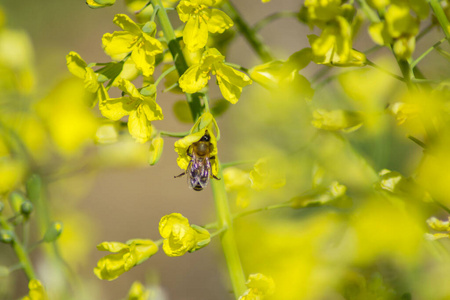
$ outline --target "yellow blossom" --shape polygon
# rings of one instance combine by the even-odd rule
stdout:
[[[331,66],[363,66],[366,61],[365,55],[362,53],[352,49],[352,28],[348,21],[344,17],[338,16],[327,24],[319,38],[315,35],[308,35],[309,42],[310,42],[313,54],[313,61],[319,64],[323,64]]]
[[[109,119],[116,121],[129,114],[128,123],[128,128],[131,135],[140,143],[144,143],[150,139],[152,134],[152,128],[151,121],[162,120],[163,118],[162,110],[155,100],[156,94],[145,96],[140,93],[132,83],[125,79],[119,78],[117,82],[118,87],[126,94],[119,98],[109,98],[99,103],[99,107],[102,114]]]
[[[273,159],[266,158],[262,158],[257,161],[254,166],[254,169],[250,172],[251,188],[257,190],[261,190],[269,188],[275,189],[284,186],[286,183],[286,179],[285,174],[280,166],[278,162]]]
[[[252,83],[251,79],[245,74],[225,64],[225,58],[216,48],[210,48],[203,53],[200,63],[192,65],[179,79],[179,84],[182,90],[187,93],[196,93],[206,86],[210,77],[210,72],[215,75],[221,92],[224,98],[234,104],[238,101],[243,87],[244,87]]]
[[[313,118],[312,125],[316,127],[316,128],[333,131],[341,130],[346,132],[350,132],[356,130],[362,126],[363,122],[362,114],[357,112],[342,110],[333,110],[329,111],[324,109],[318,109],[313,112]]]
[[[156,26],[154,22],[150,22],[146,23],[141,27],[130,19],[127,15],[121,14],[117,14],[113,21],[114,23],[123,29],[123,31],[117,31],[113,33],[107,33],[103,36],[102,40],[104,51],[115,60],[122,60],[131,53],[130,57],[135,64],[137,69],[141,71],[144,76],[148,77],[152,75],[154,70],[155,56],[163,51],[162,45],[157,39],[153,38],[156,31]]]
[[[135,281],[132,285],[129,291],[127,300],[148,300],[150,296],[150,291],[145,288],[139,281]]]
[[[263,300],[267,296],[273,295],[275,289],[275,285],[273,279],[264,275],[260,273],[255,274],[250,274],[247,283],[246,281],[246,286],[248,287],[247,291],[238,299],[240,300]]]
[[[49,299],[45,290],[40,281],[35,279],[31,279],[28,285],[29,289],[29,294],[26,296],[21,299],[23,300],[47,300]]]
[[[120,275],[146,260],[158,251],[158,246],[153,241],[149,240],[134,239],[126,242],[127,243],[113,242],[104,242],[96,246],[99,251],[107,251],[112,252],[115,254],[110,254],[104,257],[99,260],[97,266],[94,270],[95,275],[100,279],[107,280],[113,280],[119,277]]]
[[[160,220],[159,227],[159,232],[164,239],[163,244],[163,249],[166,255],[174,257],[175,256],[181,256],[188,252],[193,252],[204,247],[210,243],[210,233],[205,229],[195,225],[190,225],[188,219],[178,213],[173,213],[165,216]]]
[[[188,50],[192,52],[202,48],[207,44],[208,38],[208,32],[215,33],[222,33],[233,25],[233,21],[223,11],[213,8],[208,8],[217,4],[220,1],[214,0],[182,0],[177,7],[177,10],[181,21],[186,23],[183,33],[183,40]]]

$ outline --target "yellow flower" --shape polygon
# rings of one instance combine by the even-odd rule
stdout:
[[[450,238],[450,218],[449,216],[447,221],[442,221],[434,217],[430,217],[427,221],[428,226],[434,230],[437,231],[444,231],[445,233],[440,232],[438,233],[431,234],[427,233],[425,236],[428,240],[435,240],[443,238]]]
[[[182,90],[186,93],[196,93],[206,86],[210,77],[209,73],[216,75],[217,81],[221,92],[224,98],[234,104],[238,101],[243,87],[244,87],[252,83],[251,79],[245,74],[225,64],[225,58],[216,48],[210,48],[203,53],[200,63],[192,65],[179,79],[179,84]]]
[[[132,83],[125,79],[119,78],[117,81],[117,86],[126,94],[119,98],[109,98],[99,103],[99,107],[102,114],[109,119],[116,121],[129,114],[128,123],[128,128],[130,133],[138,142],[143,143],[147,142],[151,138],[152,130],[151,121],[162,120],[163,118],[162,110],[155,100],[156,94],[145,96],[140,93]]]
[[[187,252],[192,252],[202,248],[209,244],[210,240],[210,233],[205,229],[195,225],[190,225],[188,219],[178,213],[174,213],[165,216],[160,220],[159,227],[160,235],[164,238],[163,245],[163,249],[166,255],[173,257],[183,255]]]
[[[69,71],[74,75],[79,78],[83,79],[85,88],[88,91],[95,94],[95,98],[93,99],[92,104],[94,106],[97,100],[101,101],[109,97],[105,88],[102,84],[98,82],[98,74],[94,72],[92,68],[88,67],[86,62],[82,59],[78,53],[71,51],[66,57],[66,63]]]
[[[251,194],[250,188],[251,184],[249,171],[247,172],[235,167],[228,167],[223,172],[223,177],[225,185],[227,192],[231,193],[236,192],[236,203],[238,207],[244,208],[248,206],[250,202],[250,192]]]
[[[87,104],[91,100],[84,87],[82,82],[76,78],[69,78],[58,84],[49,94],[49,95],[37,103],[37,111],[39,115],[48,129],[55,144],[62,154],[69,155],[73,155],[82,149],[85,144],[92,142],[99,122],[97,118]]]
[[[150,291],[145,288],[139,281],[135,281],[132,285],[129,291],[127,300],[148,300],[150,296]]]
[[[148,77],[152,75],[154,71],[155,56],[163,51],[162,45],[157,39],[153,38],[156,31],[156,26],[154,22],[145,23],[141,28],[126,15],[122,14],[117,14],[113,21],[114,23],[123,29],[123,31],[111,33],[107,33],[103,36],[102,41],[103,47],[105,52],[114,59],[121,60],[131,53],[130,57],[135,64],[137,69],[141,71],[144,76]]]
[[[115,2],[115,0],[86,0],[86,4],[91,8],[102,8],[108,6],[112,6]]]
[[[240,300],[263,300],[267,296],[273,295],[275,289],[275,285],[273,279],[264,275],[260,273],[255,274],[250,274],[247,283],[246,281],[246,286],[248,287],[247,291],[238,299]]]
[[[286,184],[286,178],[284,173],[278,162],[272,159],[266,158],[262,158],[257,161],[254,166],[254,169],[250,172],[251,188],[257,190],[263,190],[269,188],[276,189],[281,187]]]
[[[99,260],[97,266],[94,270],[95,275],[100,279],[107,280],[113,280],[119,277],[120,275],[146,260],[158,251],[158,247],[152,240],[144,240],[136,239],[125,242],[127,243],[113,242],[104,242],[96,246],[99,251],[109,251],[115,254],[110,254],[104,257]]]
[[[223,12],[217,9],[208,8],[220,2],[215,0],[182,0],[177,7],[177,10],[181,21],[186,23],[183,33],[183,40],[188,50],[192,52],[202,48],[206,45],[208,38],[208,32],[215,33],[222,33],[233,25],[233,21]]]
[[[44,288],[39,280],[33,279],[31,279],[28,285],[29,289],[29,294],[26,296],[21,299],[23,300],[47,300],[49,299],[46,293]]]
[[[220,137],[220,133],[216,122],[213,117],[210,113],[204,113],[194,125],[191,130],[189,135],[175,142],[175,150],[178,154],[177,163],[181,169],[186,170],[188,166],[191,159],[187,153],[189,147],[194,143],[199,141],[205,134],[207,130],[210,136],[210,142],[213,146],[212,152],[210,153],[210,157],[216,157],[218,152],[217,145],[217,141]],[[217,177],[218,174],[218,159],[212,159],[211,164],[212,174]],[[217,140],[214,134],[214,129],[218,135]]]
[[[316,127],[316,128],[333,131],[341,130],[345,132],[350,132],[356,130],[362,126],[363,122],[362,114],[357,112],[342,110],[333,110],[329,111],[324,109],[318,109],[313,112],[313,118],[312,125]]]
[[[313,61],[318,64],[323,64],[331,66],[363,66],[366,61],[365,55],[362,53],[352,49],[352,28],[348,21],[344,17],[338,16],[327,24],[319,38],[315,35],[308,35],[309,42],[310,42],[313,54]]]

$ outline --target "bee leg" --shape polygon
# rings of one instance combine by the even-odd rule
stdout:
[[[177,178],[182,176],[186,174],[186,172],[184,172],[176,176],[173,177],[176,178]]]
[[[187,150],[186,152],[187,156],[191,157],[192,159],[192,155],[193,154],[189,153],[190,148],[191,150],[192,145],[190,145]]]
[[[213,174],[212,173],[212,177],[217,180],[221,180],[221,179],[217,177]]]

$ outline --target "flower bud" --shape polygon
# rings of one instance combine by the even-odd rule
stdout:
[[[0,242],[6,243],[8,244],[13,242],[14,238],[14,233],[9,230],[0,230]]]
[[[27,195],[29,199],[33,202],[39,201],[40,197],[41,197],[42,183],[41,179],[38,174],[34,174],[27,180],[26,185]]]
[[[32,203],[28,200],[23,202],[20,208],[21,213],[26,216],[30,215],[34,208]]]
[[[11,192],[9,199],[11,207],[15,213],[20,213],[21,209],[21,205],[26,201],[27,201],[25,197],[21,193],[17,192],[13,192],[12,194]]]
[[[159,135],[153,139],[152,140],[151,145],[149,151],[149,164],[153,166],[154,165],[158,162],[161,156],[163,150],[164,140]]]
[[[63,224],[60,222],[53,222],[49,227],[45,233],[44,236],[43,240],[48,243],[56,241],[61,234],[63,229]]]

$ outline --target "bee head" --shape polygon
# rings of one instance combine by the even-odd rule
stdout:
[[[209,142],[210,140],[210,136],[208,132],[209,131],[206,131],[202,138],[199,140],[205,142]]]

